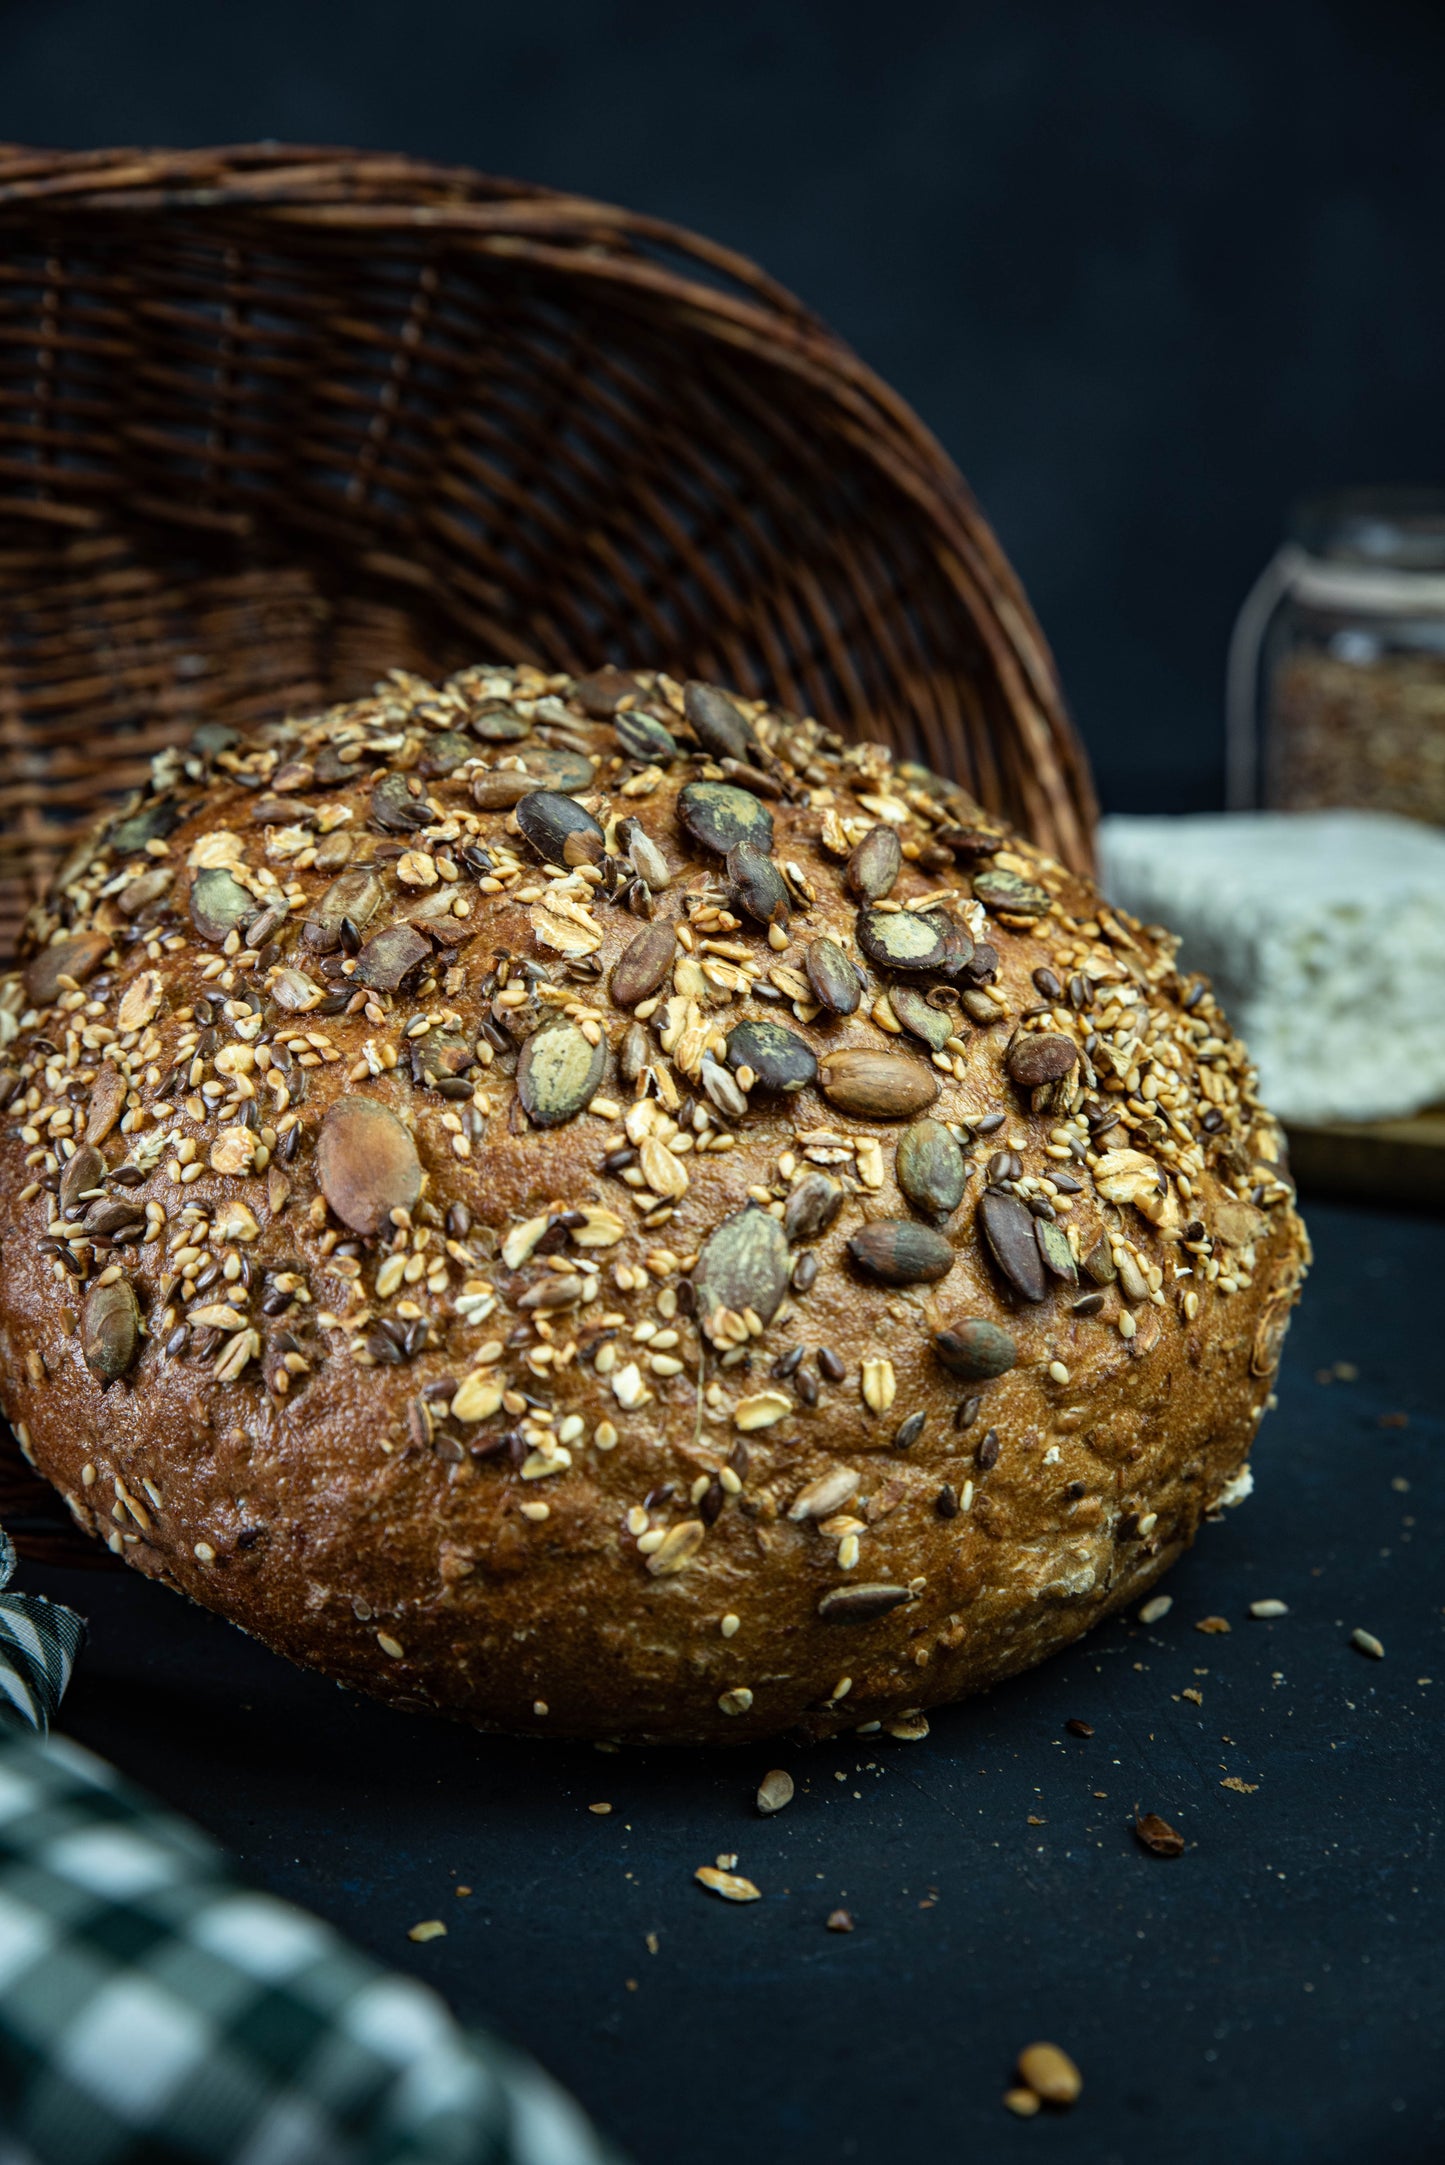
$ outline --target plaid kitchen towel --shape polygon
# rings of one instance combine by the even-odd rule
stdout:
[[[64,1739],[43,1739],[85,1629],[72,1612],[36,1598],[0,1591],[0,2165],[622,2165],[568,2098],[531,2063],[489,2038],[462,2031],[430,1989],[379,1967],[306,1912],[239,1884],[212,1842],[125,1784],[113,1769]],[[0,1554],[0,1589],[14,1561],[7,1542]]]

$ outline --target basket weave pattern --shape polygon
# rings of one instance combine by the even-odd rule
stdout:
[[[139,782],[153,753],[209,720],[244,725],[359,695],[391,665],[435,676],[482,657],[584,672],[606,659],[722,681],[855,734],[865,730],[958,779],[1069,864],[1088,866],[1094,809],[1086,766],[1063,709],[1051,660],[1016,579],[957,471],[910,410],[799,302],[739,256],[661,222],[574,197],[400,158],[270,146],[229,150],[55,154],[0,147],[0,960],[57,860],[103,802]]]

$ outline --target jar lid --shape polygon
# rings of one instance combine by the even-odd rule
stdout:
[[[1294,507],[1289,522],[1290,539],[1315,560],[1387,570],[1445,573],[1445,489],[1397,487],[1338,490],[1305,499]]]

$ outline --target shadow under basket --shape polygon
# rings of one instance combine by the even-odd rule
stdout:
[[[0,147],[0,961],[60,856],[102,807],[141,782],[153,754],[209,721],[243,727],[362,694],[391,666],[435,676],[486,658],[584,673],[607,661],[715,680],[893,748],[953,777],[1068,865],[1088,869],[1095,809],[1087,768],[1024,593],[958,472],[913,412],[807,309],[744,258],[661,221],[527,185],[390,156],[270,145],[216,150],[53,153]],[[107,1554],[56,1519],[56,1499],[12,1454],[0,1465],[0,1516],[32,1555],[98,1560]]]

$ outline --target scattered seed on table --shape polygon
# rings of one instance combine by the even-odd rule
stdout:
[[[1288,1604],[1272,1597],[1251,1602],[1249,1606],[1249,1613],[1252,1618],[1266,1620],[1284,1616],[1289,1613]]]
[[[1067,1719],[1064,1725],[1071,1734],[1084,1738],[1092,1737],[1095,1733],[1094,1726],[1081,1718],[1073,1717]]]
[[[1182,1854],[1185,1847],[1185,1837],[1158,1813],[1137,1814],[1134,1825],[1134,1831],[1139,1842],[1153,1854],[1165,1857],[1176,1857]]]
[[[1169,1613],[1173,1605],[1173,1597],[1167,1594],[1161,1594],[1153,1597],[1144,1603],[1138,1613],[1138,1620],[1142,1625],[1148,1626],[1160,1621]]]
[[[850,1912],[844,1908],[837,1908],[831,1912],[826,1921],[827,1929],[834,1932],[847,1933],[855,1929],[854,1920]]]
[[[1211,1615],[1198,1620],[1194,1627],[1197,1631],[1207,1635],[1229,1634],[1232,1628],[1227,1619],[1221,1616]]]
[[[412,1942],[423,1943],[447,1935],[447,1927],[444,1922],[438,1919],[421,1921],[409,1928],[407,1936]]]
[[[793,1777],[784,1769],[772,1769],[765,1775],[758,1789],[756,1799],[758,1811],[765,1816],[771,1816],[786,1807],[792,1800],[795,1792]]]
[[[1351,1633],[1350,1642],[1355,1648],[1372,1659],[1378,1660],[1384,1658],[1384,1648],[1382,1642],[1375,1636],[1361,1627],[1356,1627]]]
[[[695,1879],[706,1888],[732,1902],[750,1902],[761,1898],[760,1891],[748,1878],[709,1865],[696,1869]]]
[[[1062,2049],[1049,2042],[1036,2042],[1025,2047],[1018,2057],[1018,2073],[1025,2086],[1045,2102],[1061,2106],[1071,2106],[1082,2092],[1082,2078],[1076,2065]]]

